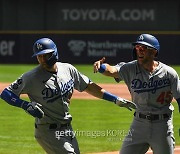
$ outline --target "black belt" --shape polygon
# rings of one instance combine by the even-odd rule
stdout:
[[[54,124],[49,124],[48,128],[51,129],[64,128],[66,128],[70,126],[70,124],[69,123],[65,124],[60,124],[52,123]],[[38,126],[35,122],[35,128],[38,128]],[[47,125],[46,123],[45,125]]]
[[[146,119],[152,121],[156,120],[160,120],[164,119],[169,118],[169,115],[167,114],[154,114],[148,113],[150,114],[144,114],[135,112],[134,115],[136,117],[143,118],[141,119]]]

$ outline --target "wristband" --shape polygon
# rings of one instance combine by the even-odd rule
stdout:
[[[106,69],[106,65],[105,64],[101,64],[99,69],[97,70],[101,73],[104,73]]]
[[[105,91],[103,95],[103,99],[109,101],[114,102],[115,103],[118,97],[117,96]]]

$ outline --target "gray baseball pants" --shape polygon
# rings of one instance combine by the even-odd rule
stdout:
[[[61,126],[56,124],[52,124],[38,125],[35,124],[35,137],[37,141],[45,151],[49,154],[80,154],[79,147],[75,136],[72,129],[71,125],[67,126]]]
[[[125,138],[122,147],[120,151],[120,154],[145,154],[148,150],[150,146],[154,154],[172,154],[174,153],[174,149],[175,141],[173,134],[173,126],[172,117],[155,121],[150,121],[146,119],[142,119],[135,116],[131,125],[130,130],[128,134]]]

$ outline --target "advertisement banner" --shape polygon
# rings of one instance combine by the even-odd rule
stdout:
[[[173,2],[166,2],[168,1],[163,2],[163,6],[161,1],[143,1],[139,2],[135,1],[119,2],[77,2],[75,1],[70,3],[53,1],[48,1],[47,4],[48,8],[46,14],[47,14],[46,25],[48,25],[47,29],[74,30],[179,30],[179,1]]]
[[[28,1],[24,4],[24,0],[13,1],[11,0],[0,0],[0,30],[37,30],[42,31],[47,30],[51,30],[82,31],[146,31],[176,31],[180,30],[180,22],[179,18],[180,10],[180,1],[159,1],[151,0],[145,1],[141,0],[131,1],[133,0],[121,1],[62,1],[54,0],[50,1],[48,0]]]
[[[42,37],[48,37],[52,39],[56,43],[58,50],[60,61],[64,62],[68,62],[74,64],[93,64],[97,60],[103,57],[106,57],[108,63],[112,63],[115,64],[122,61],[127,62],[132,60],[132,42],[136,42],[136,38],[140,35],[134,34],[116,34],[118,35],[110,34],[52,34],[0,34],[0,63],[37,63],[36,57],[31,58],[33,53],[32,49],[34,42],[38,39]],[[176,55],[179,55],[180,47],[179,45],[180,35],[156,34],[155,35],[158,39],[160,43],[160,50],[158,58],[161,61],[168,64],[180,64],[180,62]]]

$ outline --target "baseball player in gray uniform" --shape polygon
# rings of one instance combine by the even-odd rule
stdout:
[[[47,153],[52,154],[80,154],[79,149],[77,141],[71,126],[72,117],[69,112],[69,108],[70,100],[74,90],[75,89],[81,92],[84,91],[96,97],[104,99],[113,102],[117,105],[121,107],[125,107],[131,110],[137,106],[132,102],[116,96],[106,91],[93,82],[86,76],[82,74],[73,66],[71,64],[58,62],[58,53],[57,48],[55,44],[51,39],[47,38],[41,38],[34,43],[33,48],[34,53],[33,56],[36,56],[39,63],[39,65],[30,71],[25,73],[9,86],[10,87],[5,88],[1,94],[1,98],[11,105],[22,108],[28,113],[34,117],[35,117],[35,137],[38,142]],[[21,99],[20,96],[22,94],[27,94],[30,100],[30,102]]]
[[[125,138],[120,152],[122,154],[145,154],[150,146],[152,149],[154,154],[173,154],[174,144],[175,142],[173,134],[173,117],[172,117],[174,108],[171,102],[173,97],[177,100],[179,107],[180,101],[180,81],[178,75],[174,69],[166,65],[161,62],[156,60],[159,53],[160,47],[158,40],[153,36],[149,34],[143,34],[138,37],[137,41],[133,43],[133,51],[132,51],[134,60],[126,63],[122,62],[114,66],[104,63],[105,58],[95,62],[94,65],[94,72],[100,72],[104,75],[114,77],[117,82],[124,80],[132,97],[132,101],[137,104],[137,108],[134,114],[134,118],[132,123],[128,134]]]

